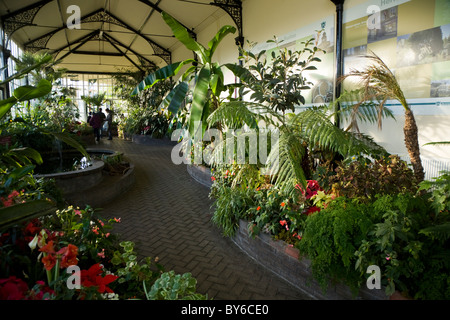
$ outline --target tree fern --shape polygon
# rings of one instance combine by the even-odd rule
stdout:
[[[282,116],[260,104],[251,102],[237,101],[230,102],[226,102],[221,104],[218,109],[213,112],[208,118],[208,123],[210,127],[220,123],[221,124],[227,126],[228,128],[239,129],[246,125],[252,129],[256,129],[260,120],[264,121],[268,124],[274,123],[274,119],[280,118]]]
[[[448,223],[443,223],[438,225],[432,226],[423,229],[419,232],[429,237],[434,240],[438,240],[443,242],[449,239],[450,239],[450,222],[446,222]]]

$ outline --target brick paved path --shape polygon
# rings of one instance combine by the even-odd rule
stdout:
[[[121,239],[136,242],[136,251],[144,257],[159,257],[159,263],[163,265],[166,271],[173,270],[178,273],[190,272],[198,280],[197,291],[215,300],[303,300],[309,299],[297,289],[256,263],[246,255],[229,239],[222,236],[220,230],[211,223],[211,201],[208,197],[209,189],[199,184],[188,175],[185,165],[174,165],[170,159],[171,145],[140,145],[127,141],[116,139],[112,141],[102,140],[97,147],[121,151],[135,166],[136,183],[129,192],[104,207],[104,215],[108,217],[122,217],[122,223],[116,225],[114,232],[120,233]]]

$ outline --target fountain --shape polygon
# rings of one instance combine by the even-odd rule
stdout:
[[[117,156],[122,154],[109,150],[104,150],[86,149],[92,158],[83,157],[78,153],[66,153],[67,162],[71,168],[61,169],[57,172],[48,173],[48,169],[36,170],[35,178],[53,179],[63,194],[66,201],[73,205],[82,207],[88,205],[95,207],[100,206],[127,190],[134,182],[134,166],[130,164],[130,169],[121,176],[113,177],[104,172],[105,166],[105,162],[99,159],[104,159]]]

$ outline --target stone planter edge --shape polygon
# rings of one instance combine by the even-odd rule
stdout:
[[[270,235],[263,232],[254,238],[250,237],[248,233],[248,221],[240,220],[238,230],[232,240],[240,249],[259,264],[302,291],[312,299],[317,300],[349,300],[353,299],[362,300],[390,300],[384,293],[384,287],[380,290],[370,290],[365,288],[361,289],[359,295],[355,298],[347,286],[340,284],[334,286],[330,285],[326,293],[324,293],[317,282],[313,279],[311,269],[311,261],[305,257],[301,257],[298,249],[292,247],[282,241],[272,239]]]

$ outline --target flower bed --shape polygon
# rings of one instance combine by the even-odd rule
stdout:
[[[307,278],[314,278],[311,296],[321,298],[357,298],[363,294],[370,298],[380,298],[378,294],[364,292],[368,281],[377,281],[377,286],[384,288],[380,294],[389,297],[398,291],[406,297],[414,299],[448,299],[450,261],[447,254],[450,247],[450,219],[448,193],[450,182],[450,173],[444,173],[435,181],[426,181],[416,185],[411,170],[395,156],[369,164],[356,162],[339,166],[333,174],[321,178],[322,184],[315,180],[308,180],[305,189],[297,184],[291,194],[273,184],[247,166],[224,167],[216,171],[210,196],[215,199],[215,210],[212,220],[221,227],[224,235],[233,237],[239,246],[264,265],[301,288],[308,290]],[[293,261],[293,255],[284,254],[297,248],[302,255]],[[371,274],[374,267],[380,272]],[[246,177],[241,181],[236,177]]]
[[[196,282],[189,273],[177,276],[173,271],[165,272],[163,267],[150,257],[140,260],[134,249],[134,243],[129,241],[120,241],[119,237],[112,233],[113,224],[122,222],[120,218],[103,220],[90,206],[83,210],[71,206],[63,210],[57,210],[55,214],[39,218],[1,231],[0,236],[0,300],[37,300],[48,299],[85,300],[152,299],[205,299],[206,297],[195,292]]]

